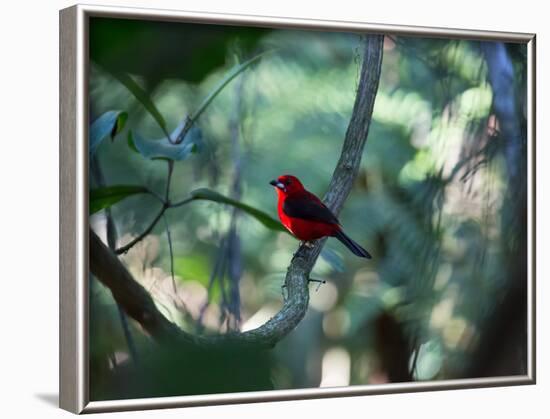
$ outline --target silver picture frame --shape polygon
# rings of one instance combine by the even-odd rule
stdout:
[[[82,413],[222,404],[380,394],[531,384],[536,382],[535,349],[535,104],[535,72],[536,34],[406,26],[383,24],[329,21],[191,12],[137,8],[76,5],[60,11],[60,250],[60,353],[60,407],[74,413]],[[482,378],[329,388],[304,389],[191,396],[185,396],[106,401],[90,401],[88,385],[88,282],[89,276],[88,253],[88,100],[88,23],[90,17],[102,17],[216,24],[337,31],[372,32],[389,34],[517,42],[526,43],[528,53],[528,105],[527,109],[528,161],[528,335],[527,343],[528,355],[527,375],[522,376]]]

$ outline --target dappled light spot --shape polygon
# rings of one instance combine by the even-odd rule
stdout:
[[[380,298],[383,303],[386,307],[393,307],[397,305],[403,301],[405,291],[405,287],[389,287],[381,293]]]
[[[431,340],[420,346],[417,357],[416,366],[414,373],[415,380],[429,380],[434,378],[441,369],[443,362],[443,351],[440,344],[436,340]],[[411,357],[411,363],[413,358]]]
[[[470,330],[471,327],[467,321],[462,317],[454,317],[447,322],[443,328],[442,333],[443,340],[446,346],[452,349],[456,349],[459,345],[459,344],[463,347],[467,347],[470,340],[471,340],[472,334]]]
[[[248,319],[242,324],[241,329],[243,332],[255,329],[265,323],[276,314],[279,308],[274,305],[265,305],[262,307]]]
[[[489,112],[492,102],[492,91],[488,84],[486,84],[481,86],[468,89],[463,92],[459,97],[459,107],[462,117],[473,118],[478,118],[485,117]]]
[[[324,312],[328,311],[334,306],[337,301],[338,297],[338,290],[336,286],[331,282],[327,282],[324,284],[322,284],[318,291],[310,293],[310,303],[311,307],[319,311]]]
[[[445,298],[435,305],[432,310],[430,320],[430,326],[435,329],[439,329],[445,326],[445,325],[450,319],[453,313],[454,306],[455,304],[453,299],[449,298]]]
[[[448,283],[451,277],[453,271],[452,268],[452,264],[446,263],[440,266],[437,272],[436,277],[434,283],[434,291],[442,291]]]
[[[350,382],[351,360],[348,351],[342,347],[334,347],[329,349],[324,353],[322,361],[322,378],[319,386],[322,387],[348,386]]]

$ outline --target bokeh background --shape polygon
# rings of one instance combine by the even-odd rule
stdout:
[[[527,366],[526,309],[526,142],[526,45],[508,44],[504,47],[513,66],[514,113],[523,137],[514,157],[521,176],[511,181],[503,125],[495,111],[495,87],[490,83],[484,45],[477,41],[418,38],[386,35],[380,84],[360,173],[339,218],[347,232],[374,256],[369,262],[355,257],[335,240],[329,240],[311,276],[327,283],[311,285],[310,309],[301,324],[269,352],[255,353],[181,354],[180,348],[161,348],[133,321],[120,312],[108,289],[90,277],[90,388],[92,400],[104,399],[257,390],[303,388],[525,374]],[[200,141],[194,153],[175,163],[171,189],[172,200],[184,199],[191,191],[204,186],[276,216],[275,194],[268,182],[284,172],[298,176],[309,190],[322,197],[337,161],[354,102],[362,55],[360,34],[248,28],[93,18],[90,24],[90,121],[113,109],[129,113],[124,130],[98,148],[93,164],[107,185],[141,184],[163,195],[166,181],[166,162],[143,157],[128,145],[127,133],[160,139],[164,134],[152,116],[116,76],[128,73],[148,94],[172,130],[195,109],[232,67],[264,51],[270,51],[226,86],[199,118]],[[138,282],[148,289],[161,312],[188,332],[205,334],[254,329],[269,319],[282,306],[282,283],[297,241],[289,235],[266,228],[253,217],[220,203],[198,201],[166,212],[174,258],[171,257],[166,225],[161,221],[149,235],[121,258]],[[143,232],[158,211],[159,202],[149,195],[135,195],[111,207],[120,245]],[[105,238],[106,214],[104,210],[90,217],[92,228]],[[97,177],[91,176],[91,188],[97,188]]]

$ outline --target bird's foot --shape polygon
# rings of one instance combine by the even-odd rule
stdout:
[[[301,244],[306,247],[311,249],[312,248],[313,248],[315,244],[314,241],[302,241]]]

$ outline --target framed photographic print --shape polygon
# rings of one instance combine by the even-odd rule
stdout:
[[[60,268],[60,406],[74,413],[526,384],[535,383],[534,272],[535,35],[525,34],[275,18],[79,5],[61,11],[60,18]]]

